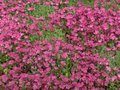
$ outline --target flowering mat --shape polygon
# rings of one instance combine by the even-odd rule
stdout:
[[[120,90],[120,0],[0,0],[0,90]]]

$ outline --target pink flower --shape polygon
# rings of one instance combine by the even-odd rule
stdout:
[[[112,81],[114,81],[118,78],[115,76],[114,76],[112,77]]]
[[[120,74],[117,75],[120,80]]]
[[[61,63],[60,61],[61,65],[65,66],[66,65],[65,61],[61,61]]]
[[[68,56],[69,55],[65,52],[61,55],[63,59],[64,58],[67,58]]]
[[[34,7],[30,7],[29,9],[28,7],[28,11],[33,11],[34,9]]]
[[[6,75],[2,75],[1,78],[3,82],[6,82],[8,80],[8,76]]]

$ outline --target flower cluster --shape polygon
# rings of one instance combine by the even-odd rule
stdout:
[[[11,90],[13,88],[17,90],[24,87],[28,89],[35,89],[33,90],[40,89],[59,89],[93,89],[93,87],[97,89],[104,88],[106,87],[104,86],[108,86],[110,78],[109,76],[109,72],[111,72],[107,69],[110,68],[109,65],[108,60],[104,58],[100,58],[99,55],[82,52],[78,47],[74,45],[68,44],[59,40],[57,41],[58,40],[51,42],[54,44],[52,44],[47,41],[37,42],[33,44],[24,44],[27,46],[16,47],[16,52],[10,52],[9,51],[8,56],[12,58],[7,62],[2,64],[2,65],[5,69],[9,67],[7,74],[3,74],[0,79],[1,81],[1,86],[5,88],[5,89],[9,89]]]
[[[118,11],[116,11],[116,12],[110,9],[111,10],[106,10],[106,9],[102,7],[101,8],[97,8],[91,9],[93,8],[86,7],[82,5],[79,5],[79,7],[73,7],[65,8],[61,10],[60,10],[53,15],[50,16],[51,20],[50,25],[56,25],[61,27],[67,32],[69,32],[67,36],[72,43],[73,41],[73,44],[81,44],[79,43],[84,42],[83,45],[87,47],[94,47],[104,45],[112,41],[114,41],[115,44],[116,42],[116,48],[119,48],[119,44],[120,26],[120,12]],[[63,25],[65,26],[62,26]]]
[[[79,2],[76,6],[69,6],[69,0],[52,0],[51,2],[47,2],[47,0],[44,2],[37,0],[10,0],[6,1],[2,0],[0,2],[0,89],[5,90],[23,90],[21,89],[30,90],[89,90],[105,90],[109,88],[110,82],[117,82],[120,78],[120,69],[116,67],[112,68],[110,65],[110,60],[105,57],[101,57],[99,53],[94,53],[94,50],[97,50],[97,47],[102,46],[106,46],[106,52],[111,50],[115,51],[119,50],[120,46],[120,37],[119,39],[120,31],[120,10],[107,10],[103,7],[97,7],[93,8],[85,6]],[[46,18],[41,16],[36,18],[26,13],[26,6],[29,5],[28,11],[33,11],[34,9],[33,4],[40,4],[51,5],[55,6],[55,12],[51,14]],[[47,30],[56,30],[56,27],[60,28],[65,34],[65,40],[54,38],[51,41],[43,39],[44,33]],[[31,43],[30,37],[35,35],[40,39],[38,39]],[[114,45],[112,46],[108,45],[112,42]],[[65,7],[61,8],[60,5],[65,5]]]

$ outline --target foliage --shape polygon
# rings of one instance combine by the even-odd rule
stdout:
[[[120,50],[120,12],[118,6],[120,1],[117,1],[112,4],[111,5],[112,1],[102,0],[20,0],[1,0],[0,3],[0,65],[0,89],[5,90],[74,90],[116,90],[120,88]]]

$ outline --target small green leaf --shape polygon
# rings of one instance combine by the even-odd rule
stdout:
[[[31,6],[34,6],[35,10],[33,11],[29,11],[27,10],[31,5],[27,5],[26,7],[26,12],[30,15],[35,16],[33,17],[38,17],[42,16],[46,17],[54,11],[53,7],[52,6],[38,5],[35,4]]]
[[[33,43],[38,40],[40,40],[40,36],[36,34],[34,35],[30,35],[29,38],[30,42]]]
[[[3,54],[1,55],[0,56],[0,63],[3,63],[9,60],[11,58],[7,56],[8,55]]]

